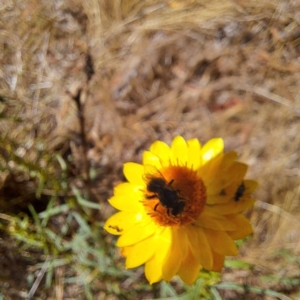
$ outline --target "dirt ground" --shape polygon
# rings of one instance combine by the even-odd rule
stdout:
[[[278,280],[284,278],[300,281],[300,186],[300,16],[300,1],[271,1],[245,0],[204,1],[139,1],[135,0],[119,1],[81,1],[7,0],[0,3],[0,108],[1,158],[13,147],[17,156],[36,162],[41,152],[51,154],[58,152],[65,159],[72,157],[72,167],[68,170],[72,185],[81,188],[87,183],[94,202],[103,204],[103,210],[93,217],[102,221],[113,212],[105,203],[112,194],[113,186],[122,180],[122,164],[128,161],[140,162],[142,153],[157,138],[168,143],[178,134],[187,139],[195,137],[204,142],[213,137],[223,137],[227,151],[237,151],[241,160],[249,165],[248,177],[259,181],[259,187],[255,195],[257,202],[253,210],[247,213],[254,227],[254,235],[241,249],[241,259],[257,266],[249,272],[225,270],[223,280],[247,284],[260,285],[257,274],[276,275],[276,280],[271,279],[262,285],[296,299],[300,287]],[[9,163],[1,165],[0,188],[0,211],[4,216],[26,212],[27,203],[32,203],[39,211],[43,211],[43,198],[49,196],[46,189],[38,200],[32,196],[32,181],[15,171],[12,176],[4,166],[13,170],[15,166],[13,158]],[[0,276],[2,291],[10,288],[21,291],[24,280],[18,271],[29,272],[28,266],[36,263],[19,256],[11,257],[10,236],[3,233],[0,243],[0,265],[3,272]],[[89,167],[97,171],[92,182],[86,179]],[[290,260],[278,255],[279,250],[289,253]],[[223,299],[241,299],[228,292]],[[23,297],[20,291],[16,297]]]

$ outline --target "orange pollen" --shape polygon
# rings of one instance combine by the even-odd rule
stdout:
[[[154,175],[147,176],[145,194],[143,204],[149,215],[153,218],[155,222],[162,226],[181,226],[197,220],[203,210],[206,202],[206,188],[202,180],[195,171],[183,166],[170,166],[160,170]]]

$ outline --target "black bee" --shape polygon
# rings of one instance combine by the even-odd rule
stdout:
[[[147,191],[153,193],[152,195],[146,195],[147,200],[158,198],[160,202],[154,207],[154,211],[156,211],[157,206],[160,204],[167,209],[169,215],[170,210],[173,216],[177,216],[179,214],[184,210],[185,206],[185,202],[179,194],[179,190],[176,190],[171,186],[174,181],[173,179],[168,183],[165,179],[161,178],[152,178],[149,182],[147,186]]]
[[[244,186],[244,182],[242,182],[238,187],[234,196],[234,199],[236,202],[239,201],[242,196],[243,196],[246,189],[245,184]]]

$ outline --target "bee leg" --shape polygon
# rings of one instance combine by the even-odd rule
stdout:
[[[158,207],[159,203],[157,203],[154,208],[154,211],[156,211],[157,207]]]
[[[175,214],[173,212],[174,210],[173,208],[171,211],[171,208],[167,208],[167,214],[169,217]]]
[[[157,198],[157,195],[153,194],[154,195],[146,195],[146,198],[149,200]]]

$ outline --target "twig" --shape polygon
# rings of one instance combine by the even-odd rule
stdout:
[[[91,195],[91,186],[90,169],[90,165],[87,154],[88,150],[88,145],[86,135],[85,125],[86,123],[84,111],[84,106],[82,103],[82,96],[83,88],[79,88],[76,95],[72,95],[68,92],[69,94],[76,104],[77,108],[77,115],[79,120],[80,128],[80,134],[82,141],[82,147],[84,166],[84,180],[87,187],[88,194]],[[95,73],[94,68],[92,57],[88,51],[86,57],[86,63],[84,69],[85,75],[86,73],[87,79],[86,83],[84,86],[86,90],[86,97],[88,100],[89,90],[88,85],[92,77]]]
[[[80,88],[75,96],[72,96],[72,98],[75,102],[77,107],[77,115],[79,120],[80,128],[80,134],[82,141],[83,156],[84,166],[84,179],[87,185],[88,189],[89,190],[90,190],[91,182],[89,172],[90,174],[90,165],[89,161],[87,157],[87,151],[88,151],[86,135],[85,130],[85,124],[84,107],[81,102],[82,88]]]

